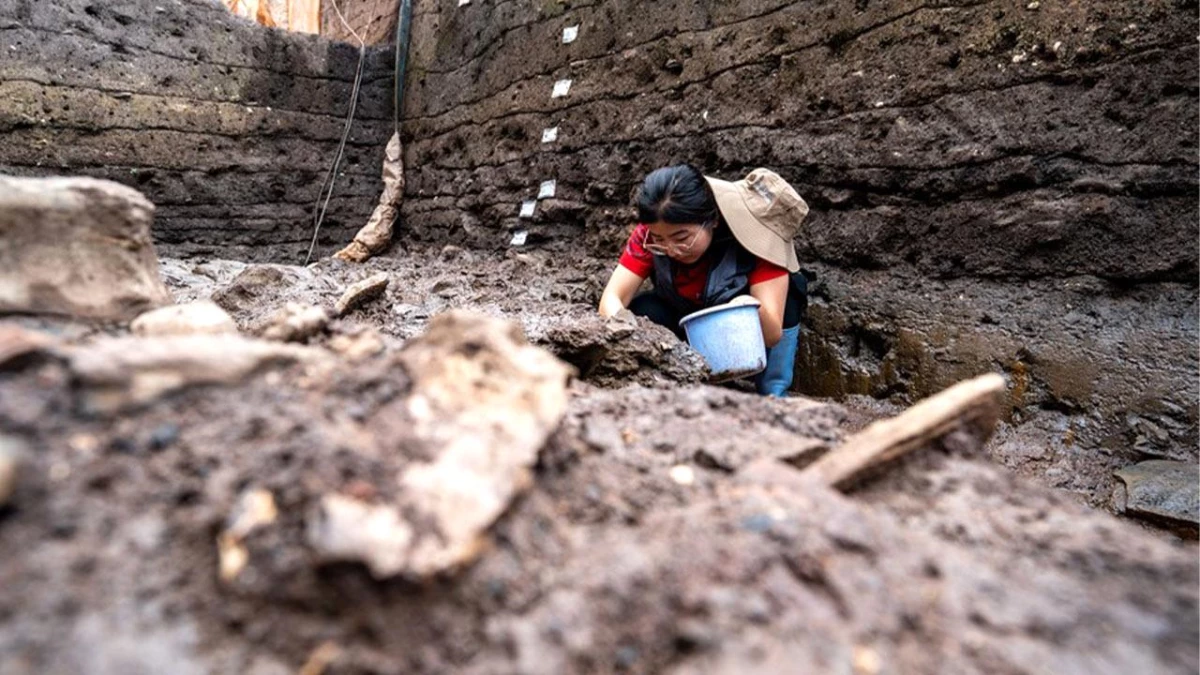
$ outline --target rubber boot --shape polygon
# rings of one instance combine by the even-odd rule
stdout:
[[[781,338],[775,346],[767,350],[767,362],[765,370],[756,377],[755,382],[758,393],[769,396],[783,397],[791,387],[799,341],[800,325],[783,329]]]

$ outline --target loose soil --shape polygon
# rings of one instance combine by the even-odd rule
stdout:
[[[802,398],[764,399],[733,386],[707,386],[699,357],[666,331],[643,323],[603,322],[594,315],[597,269],[564,267],[538,253],[480,254],[451,247],[349,266],[327,261],[305,268],[208,261],[166,260],[163,273],[178,301],[210,297],[230,311],[245,333],[261,330],[287,301],[332,306],[346,286],[381,271],[391,278],[385,296],[336,320],[308,342],[337,356],[319,378],[303,364],[271,368],[234,385],[190,387],[119,415],[86,414],[82,389],[66,360],[43,352],[0,362],[0,425],[25,454],[11,503],[0,515],[0,655],[4,673],[290,673],[837,672],[856,673],[1195,672],[1200,665],[1196,546],[1080,506],[1069,494],[1030,483],[992,462],[977,440],[953,435],[844,495],[806,481],[795,471],[871,420],[896,410],[856,397],[839,404]],[[376,578],[362,563],[325,561],[313,549],[305,525],[323,494],[336,493],[385,504],[397,494],[397,475],[426,456],[395,407],[412,395],[412,376],[400,356],[434,316],[453,307],[513,319],[532,340],[576,367],[567,415],[541,450],[531,485],[493,526],[475,564],[430,579]],[[239,575],[222,582],[216,542],[244,495],[257,490],[272,494],[278,518],[246,535],[247,563]],[[49,333],[70,346],[124,328],[20,318],[3,322]],[[376,334],[379,349],[346,352],[337,342]]]

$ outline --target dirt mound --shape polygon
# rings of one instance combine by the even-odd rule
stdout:
[[[601,266],[592,262],[582,270],[557,270],[554,258],[543,253],[504,255],[466,252],[449,247],[437,255],[420,254],[416,260],[378,258],[357,266],[330,259],[305,267],[281,265],[250,265],[229,261],[213,261],[200,265],[171,260],[164,263],[166,277],[177,297],[188,299],[210,297],[233,316],[243,330],[258,334],[273,322],[277,312],[288,303],[323,307],[333,315],[336,302],[346,288],[373,275],[386,274],[390,284],[382,296],[330,325],[330,335],[357,324],[369,324],[397,344],[422,333],[431,316],[451,308],[463,308],[493,316],[502,316],[519,321],[529,339],[575,367],[580,378],[604,386],[702,381],[708,373],[702,359],[669,331],[642,319],[629,318],[607,321],[599,317],[592,302],[598,291],[592,270]]]
[[[709,372],[703,358],[669,330],[645,319],[631,316],[604,320],[590,307],[550,317],[531,334],[531,338],[577,368],[580,378],[605,386],[619,386],[633,382],[648,384],[671,382],[702,382]]]
[[[580,381],[556,394],[520,374],[536,360],[508,328],[437,318],[424,336],[355,363],[335,358],[278,364],[243,375],[240,383],[192,386],[161,394],[119,416],[85,405],[90,392],[68,357],[77,340],[37,347],[0,366],[0,422],[24,449],[11,503],[0,515],[0,546],[15,553],[0,561],[0,665],[3,672],[293,672],[304,664],[333,673],[464,672],[755,672],[852,670],[856,672],[1193,672],[1198,629],[1195,552],[1080,507],[980,462],[979,446],[932,448],[888,472],[852,500],[802,478],[794,469],[840,441],[846,413],[837,406],[800,399],[774,400],[709,386],[602,388]],[[454,556],[411,557],[413,542],[453,543]],[[500,519],[473,519],[467,531],[443,517],[471,506]],[[535,407],[569,394],[567,407]],[[547,438],[553,419],[553,408],[566,417]],[[451,563],[412,566],[417,559]]]

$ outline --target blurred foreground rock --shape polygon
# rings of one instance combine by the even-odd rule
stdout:
[[[192,335],[182,336],[104,338],[69,350],[70,371],[81,386],[85,410],[102,413],[115,412],[148,403],[165,394],[191,385],[212,384],[233,384],[264,367],[323,359],[323,352],[309,348],[229,335]]]
[[[326,345],[330,350],[351,362],[363,361],[383,351],[387,347],[383,338],[375,329],[368,326],[358,326],[346,332],[332,336]]]
[[[408,465],[398,478],[400,491],[395,503],[372,505],[344,495],[326,495],[308,525],[310,544],[327,559],[364,561],[377,578],[402,574],[411,578],[422,578],[459,568],[481,554],[486,529],[507,509],[514,496],[532,486],[531,472],[541,448],[566,411],[568,368],[543,350],[529,345],[516,324],[457,311],[435,317],[425,335],[410,342],[397,357],[413,383],[405,406],[412,430],[429,459]]]
[[[136,190],[112,182],[87,178],[16,178],[0,176],[0,312],[55,314],[100,319],[127,320],[146,310],[172,300],[158,273],[158,261],[150,234],[154,206]]]
[[[289,302],[280,310],[276,313],[262,331],[261,335],[266,339],[287,342],[302,342],[319,333],[325,329],[329,322],[329,316],[325,309],[318,306]]]
[[[0,326],[0,369],[10,362],[21,360],[24,357],[47,350],[52,350],[58,345],[58,341],[52,336],[43,332],[24,329],[15,325],[6,324]]]
[[[130,324],[131,331],[136,334],[146,336],[210,334],[233,334],[238,332],[237,326],[228,313],[213,302],[205,300],[154,309],[139,316]]]

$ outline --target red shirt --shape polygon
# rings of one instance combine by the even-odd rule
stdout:
[[[691,265],[674,264],[674,284],[677,292],[683,297],[697,304],[701,301],[711,261],[707,255]],[[644,280],[653,273],[653,255],[642,246],[648,232],[648,225],[640,224],[633,229],[618,263]],[[749,275],[749,282],[751,286],[789,274],[785,268],[759,258],[756,265]]]

